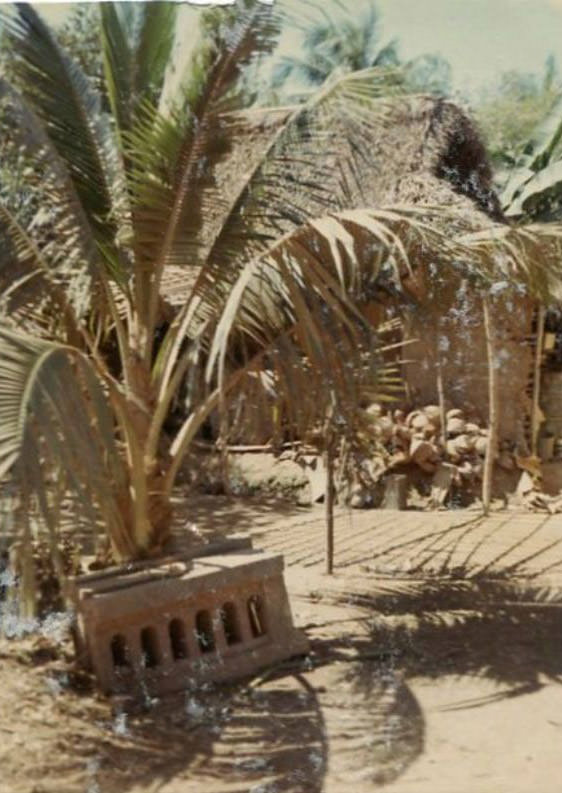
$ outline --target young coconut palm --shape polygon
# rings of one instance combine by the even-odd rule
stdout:
[[[182,80],[168,69],[172,57],[177,5],[162,3],[100,4],[100,41],[104,57],[105,93],[101,98],[34,9],[25,3],[3,17],[12,64],[10,82],[3,81],[0,92],[10,142],[26,160],[26,185],[36,213],[18,213],[7,203],[0,207],[0,278],[3,312],[0,328],[0,480],[10,471],[21,483],[24,504],[36,504],[55,544],[61,497],[71,498],[77,519],[108,534],[116,560],[158,553],[171,533],[171,492],[190,444],[211,413],[262,381],[272,380],[290,411],[289,423],[311,420],[309,395],[324,394],[336,416],[356,405],[354,371],[371,371],[378,344],[350,298],[361,296],[383,268],[407,268],[409,257],[431,247],[447,248],[443,235],[411,211],[341,211],[352,202],[350,184],[387,107],[369,71],[348,75],[328,86],[303,106],[277,110],[269,142],[258,155],[251,151],[241,181],[216,183],[215,173],[228,166],[232,141],[252,135],[261,111],[233,112],[236,81],[244,65],[273,44],[279,23],[272,6],[246,0],[233,8],[200,15],[202,39]],[[187,392],[184,417],[173,439],[168,439],[164,424],[181,389]],[[169,304],[165,287],[170,275],[191,286],[178,308]],[[335,133],[343,124],[352,143],[346,156],[335,150]],[[170,84],[180,85],[170,102]]]

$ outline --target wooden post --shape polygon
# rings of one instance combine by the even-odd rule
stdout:
[[[536,343],[533,382],[533,393],[531,423],[531,451],[532,455],[537,456],[538,450],[538,437],[540,426],[539,415],[541,364],[544,339],[544,327],[546,311],[543,305],[540,305],[537,313],[537,322]]]
[[[437,383],[438,401],[440,414],[441,430],[441,440],[443,448],[444,459],[447,459],[446,428],[446,412],[445,399],[442,366],[438,351],[437,353],[436,369],[437,379]]]
[[[333,572],[334,550],[334,497],[335,493],[334,482],[334,464],[333,445],[330,438],[328,440],[324,456],[325,458],[326,480],[325,505],[326,529],[326,573],[331,575]]]
[[[483,298],[483,315],[487,354],[488,377],[489,420],[488,441],[484,463],[482,490],[483,511],[486,516],[489,512],[492,490],[493,468],[497,443],[498,425],[497,398],[497,380],[494,331],[488,296],[486,294]]]

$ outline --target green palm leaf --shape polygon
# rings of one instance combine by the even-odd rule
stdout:
[[[34,338],[0,325],[0,379],[2,386],[0,405],[0,479],[14,467],[26,495],[36,494],[43,509],[47,508],[50,476],[54,470],[62,469],[82,515],[97,532],[102,519],[115,535],[117,550],[123,554],[131,551],[131,542],[124,523],[127,501],[127,476],[114,439],[113,421],[107,406],[107,399],[87,360],[71,348]]]
[[[172,50],[177,12],[177,5],[169,2],[137,2],[130,4],[100,3],[101,36],[104,59],[106,83],[111,107],[121,133],[131,128],[139,104],[147,101],[154,103],[158,101]]]
[[[58,230],[56,245],[49,239],[42,240],[37,216],[25,232],[30,236],[51,268],[58,271],[61,277],[77,277],[82,281],[77,289],[82,291],[82,303],[87,302],[89,277],[95,279],[104,264],[100,257],[94,234],[66,165],[51,141],[44,125],[25,99],[4,80],[0,78],[0,110],[11,148],[24,156],[26,166],[25,177],[22,181],[22,188],[33,197],[40,214],[45,217],[50,228]],[[112,272],[118,278],[118,273]]]
[[[272,7],[253,0],[246,0],[235,8],[230,27],[224,24],[224,17],[203,15],[203,21],[207,26],[207,36],[202,46],[195,54],[190,65],[190,80],[183,86],[180,106],[168,118],[145,104],[140,119],[129,137],[128,155],[135,165],[132,176],[136,238],[135,251],[138,264],[140,310],[146,315],[147,328],[154,329],[157,317],[159,287],[165,266],[189,263],[197,244],[196,236],[202,220],[202,207],[199,196],[209,168],[225,150],[219,141],[217,115],[223,109],[244,65],[254,57],[272,46],[279,31],[276,13]],[[146,355],[150,357],[152,332],[148,332]]]
[[[552,163],[552,158],[562,137],[562,94],[554,102],[546,117],[535,129],[522,154],[518,159],[515,168],[511,173],[501,195],[501,202],[508,216],[519,216],[529,211],[531,216],[536,216],[534,210],[543,204],[543,199],[551,199],[557,192],[556,185],[560,178],[560,172],[556,162]]]
[[[513,197],[506,210],[508,216],[517,217],[526,216],[530,218],[538,218],[545,220],[560,218],[562,211],[562,159],[536,172],[527,172],[525,183],[520,185],[517,195]]]
[[[101,251],[115,264],[120,258],[115,248],[115,238],[126,217],[127,205],[122,168],[108,121],[101,112],[100,99],[77,64],[68,57],[58,44],[54,36],[30,4],[17,4],[15,16],[4,14],[4,22],[13,63],[12,67],[23,95],[43,122],[48,136],[66,166]]]

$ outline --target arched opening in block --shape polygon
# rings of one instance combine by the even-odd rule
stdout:
[[[187,643],[184,622],[178,618],[173,618],[169,624],[169,635],[173,658],[176,660],[185,659],[188,655]]]
[[[130,666],[129,656],[126,638],[121,634],[115,634],[112,638],[110,644],[113,666],[116,667],[125,667]]]
[[[233,645],[241,641],[241,632],[236,607],[233,602],[227,602],[223,604],[220,612],[221,620],[227,645]]]
[[[262,597],[258,595],[253,595],[248,598],[247,604],[247,608],[251,631],[254,638],[262,636],[267,633],[267,625],[266,620],[265,605]]]
[[[196,636],[200,650],[203,653],[212,652],[215,648],[215,640],[211,616],[207,610],[202,610],[197,613],[195,620],[195,624]]]
[[[141,632],[141,647],[144,665],[148,668],[157,667],[161,662],[161,656],[157,630],[153,627],[144,627]]]

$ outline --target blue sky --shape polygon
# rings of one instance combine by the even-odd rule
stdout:
[[[450,61],[453,71],[454,88],[473,98],[482,88],[493,83],[502,72],[513,69],[530,72],[541,71],[549,53],[553,53],[562,72],[562,0],[378,0],[377,4],[382,16],[382,34],[384,38],[398,37],[402,56],[407,59],[426,52],[438,52]],[[61,21],[68,12],[69,4],[51,5],[44,5],[46,16],[56,23]],[[314,0],[288,0],[295,11],[310,14]],[[286,35],[281,43],[285,51],[294,51],[299,49],[299,37],[293,33]],[[361,5],[362,0],[342,0],[342,4],[354,11]],[[324,8],[329,8],[331,0],[315,0]]]

